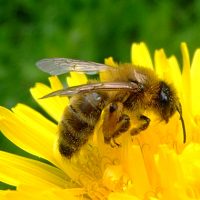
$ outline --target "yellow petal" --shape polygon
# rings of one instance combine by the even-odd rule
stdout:
[[[188,198],[186,190],[187,184],[185,183],[183,171],[181,166],[177,155],[174,151],[169,149],[166,145],[160,146],[160,147],[158,156],[156,160],[157,167],[160,177],[160,187],[163,188],[163,199],[186,199]]]
[[[50,134],[57,135],[57,125],[52,122],[46,118],[38,112],[35,110],[26,105],[22,104],[17,104],[17,106],[13,108],[12,109],[12,110],[16,115],[17,116],[34,127],[34,126],[37,127],[38,131],[39,129],[42,135],[43,133],[43,135],[47,133],[48,135]],[[40,135],[39,137],[41,137]]]
[[[200,80],[200,49],[199,49],[197,50],[196,50],[192,61],[191,72],[191,86],[192,92],[191,90],[192,98],[192,114],[195,115],[200,115],[200,94],[199,90]]]
[[[176,89],[179,94],[178,96],[181,98],[182,96],[181,97],[182,93],[181,94],[182,90],[182,78],[181,71],[179,65],[175,56],[171,56],[168,60],[170,68],[169,72],[171,77],[172,82]]]
[[[179,97],[181,98],[182,84],[182,80],[180,68],[176,59],[174,56],[167,58],[163,49],[155,51],[155,57],[154,55],[155,61],[155,67],[156,73],[161,80],[165,80],[166,81],[170,84],[173,84],[174,88],[175,87]]]
[[[82,199],[84,200],[83,196],[85,192],[81,189],[77,188],[73,189],[65,189],[55,188],[43,189],[32,187],[23,187],[23,190],[13,191],[0,191],[0,199],[3,200],[28,200],[62,200],[68,198],[66,199],[74,200],[78,200]]]
[[[139,198],[135,196],[124,193],[119,193],[115,192],[117,193],[111,193],[108,198],[108,200],[142,200],[142,198]]]
[[[106,72],[108,71],[100,71],[99,76],[100,80],[103,82],[110,80],[110,78],[111,74],[109,73]],[[116,67],[119,65],[115,62],[114,61],[112,57],[108,57],[110,58],[106,58],[104,62],[105,62],[105,64],[109,66]]]
[[[54,77],[49,77],[49,81],[52,89],[54,91],[61,90],[63,89],[63,85],[62,84],[58,78],[57,76],[52,76]],[[67,97],[59,97],[56,104],[59,106],[59,110],[62,110],[62,113],[65,108],[66,106],[67,105],[69,104],[69,98]]]
[[[141,66],[147,67],[153,69],[153,66],[150,54],[148,49],[145,43],[142,42],[138,44],[136,43],[133,44],[131,50],[131,59],[132,63],[136,65]]]
[[[52,76],[48,78],[50,79],[49,80],[52,90],[54,91],[63,89],[63,86],[61,82],[60,81],[57,76]]]
[[[66,198],[67,197],[69,198],[67,199],[78,200],[82,199],[84,200],[84,197],[83,197],[85,193],[85,190],[81,188],[74,188],[70,189],[63,189],[65,190],[58,189],[53,191],[53,193],[57,196],[62,200]]]
[[[194,198],[194,199],[200,196],[200,161],[199,157],[200,153],[200,145],[196,143],[190,143],[184,150],[182,154],[180,156],[180,160],[182,167],[184,175],[186,178],[190,196]]]
[[[141,149],[138,145],[130,145],[132,146],[127,145],[127,149],[124,148],[123,159],[122,163],[125,170],[129,175],[132,181],[138,184],[132,184],[134,185],[130,191],[132,193],[139,197],[143,197],[147,191],[150,191],[150,186],[148,177]],[[134,162],[138,161],[137,162],[137,163]]]
[[[34,86],[36,87],[31,88],[30,91],[33,97],[40,106],[51,116],[57,121],[60,121],[62,115],[66,105],[67,105],[69,101],[67,97],[57,97],[59,96],[42,99],[39,99],[45,95],[50,93],[54,91],[45,85],[40,83],[38,83]]]
[[[41,116],[35,111],[34,112],[29,108],[25,106],[19,105],[13,109],[14,113],[7,109],[0,106],[0,129],[8,139],[21,148],[30,153],[48,160],[54,162],[53,152],[53,148],[56,138],[55,131],[56,133],[56,127],[51,124],[50,122],[43,120]],[[47,125],[48,123],[48,127],[41,127],[41,122]],[[25,116],[25,113],[30,113],[30,116]],[[32,116],[36,117],[33,119],[30,117]]]
[[[85,84],[88,82],[86,75],[83,73],[74,72],[70,72],[70,77],[67,77],[67,82],[68,86],[72,87],[73,86]]]
[[[51,187],[59,188],[63,188],[68,184],[66,175],[60,170],[54,167],[44,163],[19,156],[1,151],[0,152],[0,179],[1,181],[14,186],[18,186],[21,184],[39,187],[42,188],[53,188]]]
[[[114,61],[112,57],[108,57],[110,58],[107,58],[104,60],[105,64],[109,66],[116,67],[119,65],[115,62]]]
[[[165,72],[167,69],[165,68],[168,68],[168,63],[166,57],[166,56],[163,49],[159,50],[156,50],[155,53],[154,57],[155,63],[155,67],[156,73],[160,79],[164,80],[165,76]]]
[[[190,68],[190,59],[188,49],[186,43],[181,43],[181,49],[183,60],[183,69],[182,73],[183,93],[183,101],[184,99],[183,105],[184,105],[187,112],[188,113],[190,112],[191,108],[191,85]]]

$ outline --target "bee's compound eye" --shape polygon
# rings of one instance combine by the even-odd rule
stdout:
[[[163,103],[167,103],[168,101],[168,97],[165,91],[163,90],[161,90],[160,97],[160,98]]]
[[[161,82],[160,95],[159,99],[160,97],[160,102],[163,104],[167,104],[169,102],[170,90],[168,86],[165,84],[167,83]]]

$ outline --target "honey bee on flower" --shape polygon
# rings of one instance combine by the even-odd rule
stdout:
[[[80,87],[95,84],[105,83],[111,80],[113,69],[107,70],[112,66],[121,68],[110,58],[105,60],[105,69],[99,70],[99,82],[89,80],[85,73],[80,73],[73,71],[66,77],[69,88],[65,88],[57,76],[49,77],[50,87],[42,83],[37,83],[30,90],[33,97],[36,101],[51,117],[54,121],[44,116],[39,112],[24,104],[18,104],[10,110],[0,106],[0,131],[17,146],[33,155],[45,159],[47,163],[0,150],[0,181],[13,186],[17,190],[0,190],[0,199],[18,199],[22,200],[31,199],[42,199],[46,200],[53,199],[76,199],[151,199],[159,200],[168,199],[200,199],[200,166],[200,115],[199,96],[198,89],[200,73],[199,63],[200,59],[200,49],[196,50],[191,63],[189,53],[185,43],[181,44],[181,48],[183,59],[183,68],[182,73],[175,56],[168,58],[162,49],[155,51],[154,66],[145,43],[132,44],[132,54],[131,65],[133,69],[137,66],[147,67],[157,78],[158,83],[162,81],[174,92],[177,105],[181,104],[187,137],[185,144],[183,135],[184,131],[183,118],[180,122],[180,113],[176,111],[169,118],[169,124],[165,124],[167,116],[163,119],[155,109],[152,113],[146,112],[142,114],[152,120],[147,128],[132,137],[124,132],[120,132],[121,136],[116,140],[121,143],[121,148],[111,148],[109,144],[116,146],[114,141],[118,135],[110,134],[112,138],[108,145],[103,141],[105,136],[97,126],[87,143],[73,153],[70,159],[66,159],[66,155],[62,157],[58,149],[57,141],[60,136],[58,132],[63,111],[71,106],[77,108],[77,104],[72,103],[81,95],[90,97],[98,103],[98,95],[105,93],[110,97],[111,93],[116,94],[127,93],[123,102],[130,97],[131,90],[108,90],[93,90],[94,96],[89,92],[80,92]],[[120,115],[128,114],[130,125],[125,126],[130,134],[132,129],[132,118],[139,116],[129,112],[125,105],[117,102],[114,106],[107,106],[102,109],[101,116],[98,120],[105,130],[113,132],[106,119],[110,119],[117,126],[116,120]],[[154,114],[162,119],[163,123],[155,123]],[[131,88],[138,87],[138,82],[127,84]],[[61,97],[54,95],[56,90],[58,94],[63,92],[68,94]],[[137,128],[144,124],[143,120],[138,119]],[[165,100],[166,91],[161,96]],[[140,80],[146,81],[140,75]],[[144,84],[139,84],[142,90]],[[71,88],[72,95],[68,95]],[[144,109],[139,108],[138,113]]]
[[[72,71],[79,72],[95,72],[106,71],[108,75],[108,79],[103,82],[97,82],[71,87],[53,92],[42,97],[43,98],[47,98],[55,96],[72,96],[70,100],[70,105],[65,108],[62,119],[59,124],[59,150],[62,155],[71,158],[87,141],[94,131],[95,126],[104,110],[105,113],[102,126],[104,141],[112,146],[120,146],[114,139],[130,129],[130,134],[134,136],[138,134],[142,131],[148,128],[151,120],[148,116],[144,115],[144,111],[148,110],[152,110],[159,116],[162,121],[168,122],[170,117],[176,112],[180,113],[180,118],[183,129],[183,141],[185,144],[186,137],[184,121],[182,115],[182,109],[177,95],[175,89],[164,81],[159,79],[153,70],[143,67],[139,67],[132,64],[120,64],[119,67],[113,67],[103,64],[63,58],[41,59],[37,64],[40,69],[52,75],[58,75]],[[139,123],[138,127],[131,128],[131,120],[130,113],[136,117]]]

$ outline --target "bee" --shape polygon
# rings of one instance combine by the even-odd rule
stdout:
[[[58,75],[67,73],[72,71],[84,73],[106,71],[108,77],[102,82],[89,82],[86,84],[70,87],[50,93],[41,98],[48,98],[56,96],[70,96],[70,103],[65,109],[61,120],[58,126],[59,134],[58,145],[59,151],[64,157],[71,158],[75,153],[79,152],[82,146],[87,143],[94,130],[95,127],[103,112],[104,114],[102,125],[102,130],[104,138],[104,142],[113,146],[120,146],[114,139],[129,130],[131,135],[136,135],[148,128],[151,120],[148,116],[144,115],[145,110],[151,110],[163,121],[168,122],[175,112],[179,113],[183,131],[183,142],[186,143],[186,134],[184,122],[182,115],[182,108],[175,89],[164,81],[159,79],[153,70],[143,67],[136,66],[132,64],[119,64],[119,67],[114,67],[103,64],[65,58],[51,58],[49,59],[43,59],[36,63],[39,69],[52,75]],[[131,118],[129,112],[140,122],[138,127],[131,128]]]

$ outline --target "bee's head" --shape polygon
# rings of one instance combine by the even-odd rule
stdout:
[[[164,81],[160,81],[159,89],[158,92],[156,100],[156,106],[157,111],[161,118],[163,120],[167,123],[172,115],[177,111],[179,113],[183,131],[183,140],[185,144],[186,138],[186,134],[184,122],[182,115],[182,108],[178,98],[172,86],[170,86],[166,83]]]

